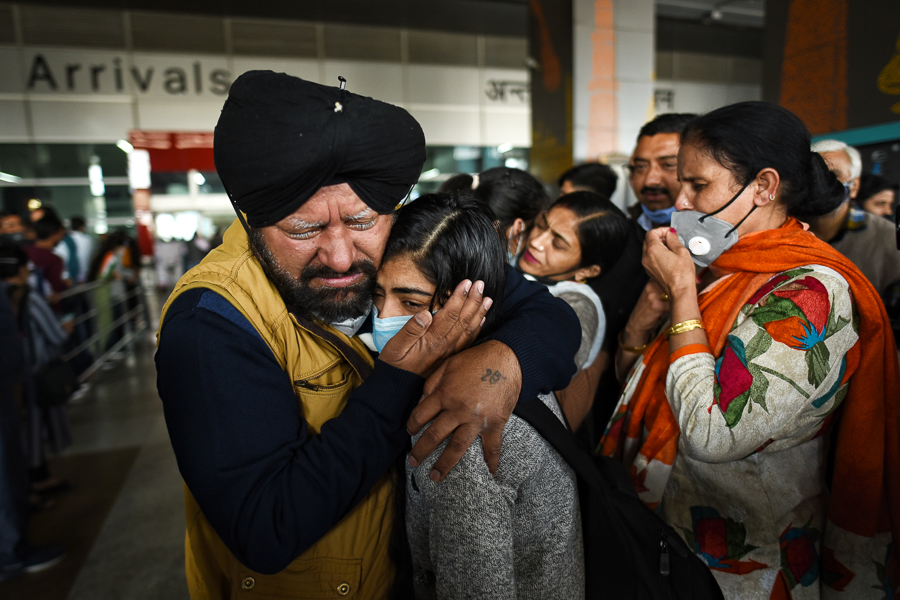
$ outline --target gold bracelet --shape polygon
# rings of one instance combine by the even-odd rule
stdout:
[[[623,339],[624,329],[619,332],[618,337],[618,343],[620,348],[625,351],[637,354],[641,354],[649,347],[653,340],[652,339],[645,344],[640,346],[633,347],[627,346],[623,344]]]
[[[687,320],[673,325],[666,330],[666,335],[670,336],[688,332],[697,329],[705,329],[700,319],[694,319],[690,320]]]

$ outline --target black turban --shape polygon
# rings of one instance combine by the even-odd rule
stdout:
[[[425,157],[424,134],[418,122],[404,109],[366,97],[272,71],[249,71],[240,76],[232,85],[215,130],[214,155],[216,169],[230,197],[245,214],[251,227],[263,227],[273,224],[294,212],[322,187],[346,182],[367,205],[381,214],[390,214],[418,180]]]

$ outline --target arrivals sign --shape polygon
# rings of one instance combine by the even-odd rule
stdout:
[[[179,55],[158,55],[136,54],[125,57],[111,53],[77,53],[47,50],[25,54],[25,91],[31,93],[75,93],[128,94],[177,96],[202,96],[223,97],[227,95],[233,76],[225,58],[214,57],[196,58]]]

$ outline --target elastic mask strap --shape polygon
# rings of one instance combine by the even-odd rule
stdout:
[[[754,205],[744,218],[739,221],[739,223],[733,226],[733,228],[729,230],[726,234],[726,238],[728,236],[736,230],[753,212],[757,207],[758,206],[754,204]]]
[[[718,209],[710,213],[708,213],[698,219],[698,222],[702,223],[707,217],[711,217],[719,213],[729,207],[747,188],[753,180],[747,182],[735,196],[724,205]]]

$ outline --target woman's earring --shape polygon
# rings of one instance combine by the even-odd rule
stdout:
[[[772,201],[774,201],[775,197],[775,195],[773,194],[769,196],[769,200]]]

